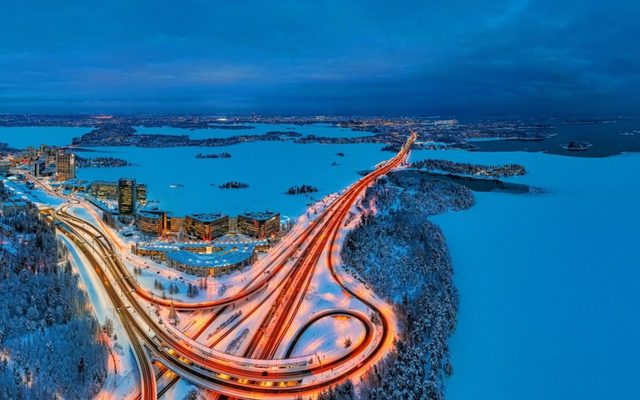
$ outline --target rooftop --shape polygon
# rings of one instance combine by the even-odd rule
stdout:
[[[218,268],[241,263],[247,260],[253,255],[255,247],[253,244],[244,244],[242,245],[226,245],[222,247],[217,247],[216,252],[204,254],[193,253],[184,250],[170,251],[166,253],[167,259],[190,267],[211,268]]]
[[[142,210],[138,210],[138,214],[143,217],[150,217],[159,218],[164,214],[168,214],[164,211],[162,210],[144,209],[140,209]]]
[[[279,213],[267,210],[263,212],[245,212],[239,215],[246,217],[251,218],[256,220],[265,221],[270,219],[277,215],[279,215]]]
[[[213,222],[225,217],[227,216],[220,213],[202,213],[198,214],[191,214],[187,216],[201,222]]]
[[[174,251],[182,251],[186,249],[203,248],[211,247],[212,249],[221,249],[230,246],[234,246],[238,247],[249,246],[254,247],[268,244],[267,240],[258,240],[239,235],[226,235],[213,242],[188,242],[170,243],[157,241],[138,244],[138,248],[145,250],[169,252]]]

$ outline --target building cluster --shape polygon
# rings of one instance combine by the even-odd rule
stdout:
[[[171,235],[182,236],[185,240],[210,241],[232,232],[260,239],[274,238],[280,232],[280,214],[275,212],[248,212],[237,216],[237,218],[232,218],[227,215],[213,213],[195,214],[190,214],[183,217],[174,216],[172,213],[160,210],[150,209],[142,209],[136,213],[136,224],[139,231],[146,234],[160,236]]]
[[[218,276],[244,267],[254,262],[258,252],[268,249],[269,241],[279,234],[281,227],[280,213],[274,212],[246,212],[234,217],[220,213],[196,213],[180,216],[147,205],[147,186],[133,179],[121,178],[114,182],[106,181],[89,182],[76,179],[76,156],[63,149],[43,145],[36,149],[31,147],[17,157],[1,160],[0,173],[9,175],[12,167],[18,165],[29,166],[34,177],[50,177],[58,181],[51,186],[75,192],[86,193],[89,200],[103,211],[103,220],[116,227],[116,218],[128,222],[134,222],[140,232],[149,236],[161,237],[172,236],[178,239],[176,243],[155,242],[135,245],[136,254],[147,256],[167,263],[169,267],[199,276]],[[28,205],[22,199],[12,198],[0,203],[0,212],[10,212]],[[117,213],[113,208],[117,202]],[[27,179],[23,174],[20,179]]]
[[[37,148],[31,146],[26,148],[24,152],[18,157],[13,158],[13,165],[26,164],[30,165],[32,175],[36,177],[52,177],[59,181],[65,181],[75,179],[76,175],[76,155],[64,149],[45,145],[42,145]],[[8,169],[12,166],[10,162],[5,161],[0,167],[0,171],[6,170],[5,174],[8,173]]]
[[[122,178],[116,182],[104,181],[95,181],[89,184],[82,182],[70,182],[65,185],[65,189],[80,191],[86,191],[94,198],[101,201],[117,201],[118,207],[118,211],[120,215],[134,215],[139,206],[143,206],[147,204],[147,184],[137,183],[134,179]]]
[[[155,242],[136,245],[134,250],[137,255],[150,257],[156,260],[165,262],[172,268],[191,274],[199,276],[210,276],[215,277],[241,269],[251,264],[256,260],[257,252],[266,250],[269,245],[267,240],[245,240],[243,241],[221,241],[206,243],[175,243],[171,244],[159,242]]]
[[[274,213],[267,211],[265,212],[250,212],[238,215],[236,225],[237,231],[246,235],[256,237],[261,239],[273,237],[280,231],[280,217],[279,213]]]
[[[172,212],[147,207],[147,186],[137,182],[133,179],[121,178],[117,182],[97,181],[91,183],[74,180],[70,180],[64,183],[64,188],[73,191],[86,192],[93,198],[101,202],[110,201],[117,202],[118,215],[123,219],[135,220],[136,226],[141,233],[153,236],[172,236],[191,241],[210,241],[230,233],[237,233],[259,239],[268,239],[276,237],[280,231],[280,214],[276,212],[248,212],[241,214],[234,218],[220,213],[196,213],[183,216],[175,216]]]

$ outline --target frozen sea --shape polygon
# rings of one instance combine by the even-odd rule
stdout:
[[[61,146],[69,145],[74,137],[79,137],[91,130],[91,128],[85,127],[0,127],[0,143],[6,143],[11,147],[19,149],[23,149],[29,146],[37,147],[42,144]]]
[[[254,142],[214,148],[205,147],[151,148],[123,147],[98,147],[95,152],[78,154],[89,157],[106,156],[118,157],[133,162],[135,166],[116,168],[84,168],[77,171],[78,178],[88,180],[116,180],[121,177],[130,177],[148,185],[148,199],[159,201],[160,208],[172,211],[177,215],[200,212],[221,212],[233,215],[246,211],[268,209],[295,218],[303,213],[310,201],[319,199],[330,193],[339,191],[359,178],[357,171],[371,168],[380,161],[390,157],[392,153],[380,151],[382,146],[375,144],[341,145],[299,144],[288,142]],[[320,190],[310,196],[300,195],[293,196],[283,194],[290,186],[309,183]],[[233,156],[227,159],[195,159],[196,153],[215,153],[228,152]],[[238,181],[249,184],[249,189],[219,189],[218,185],[228,181]],[[335,154],[344,153],[344,158]]]
[[[272,210],[293,218],[302,214],[310,202],[342,189],[359,178],[358,171],[370,169],[379,162],[393,155],[388,152],[383,152],[378,144],[348,145],[298,144],[288,142],[257,142],[218,147],[142,148],[132,147],[98,147],[89,152],[77,152],[83,157],[111,156],[125,159],[136,165],[122,168],[79,168],[77,175],[79,179],[113,181],[127,176],[148,185],[148,199],[157,201],[157,205],[178,215],[199,212],[221,212],[233,215],[246,211]],[[188,129],[165,127],[136,127],[139,133],[188,135],[195,139],[266,133],[270,131],[294,131],[306,135],[345,137],[361,136],[371,134],[321,123],[301,125],[256,123],[249,129]],[[16,148],[46,144],[62,146],[70,144],[72,139],[88,132],[92,128],[44,127],[0,127],[0,141]],[[283,193],[292,185],[311,184],[320,190],[310,195],[287,196]],[[233,154],[231,159],[195,159],[196,153],[216,153],[227,152]],[[238,181],[250,184],[248,189],[218,189],[218,185],[228,181]],[[344,153],[344,158],[335,154]]]
[[[469,210],[441,215],[434,219],[442,228],[450,248],[460,300],[457,329],[450,344],[454,373],[447,386],[447,398],[453,400],[518,399],[640,399],[640,387],[636,380],[640,365],[640,205],[640,154],[626,154],[605,158],[576,158],[534,153],[428,152],[414,152],[414,159],[430,157],[460,161],[496,164],[515,162],[526,166],[528,175],[510,180],[545,188],[547,194],[521,195],[498,193],[476,193],[477,204]]]

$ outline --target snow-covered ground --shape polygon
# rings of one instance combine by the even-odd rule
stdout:
[[[110,355],[109,374],[100,393],[95,398],[100,399],[124,399],[139,386],[136,362],[131,351],[130,342],[113,306],[108,300],[108,296],[95,273],[89,266],[89,262],[66,237],[60,235],[60,237],[67,246],[70,252],[72,265],[79,275],[93,307],[97,320],[103,325],[108,317],[113,323],[114,331],[117,336],[117,341],[110,340],[110,347],[112,351]],[[116,374],[114,368],[112,354],[115,358]]]
[[[379,162],[388,158],[390,153],[381,151],[381,145],[375,144],[342,145],[308,144],[297,144],[290,142],[260,142],[213,148],[199,147],[155,148],[121,147],[98,147],[92,156],[110,156],[124,159],[134,164],[128,167],[106,168],[83,168],[78,170],[78,177],[89,181],[98,180],[114,181],[122,177],[130,177],[148,185],[148,199],[159,202],[160,208],[172,211],[176,216],[200,212],[221,212],[232,216],[247,211],[273,210],[294,219],[303,212],[310,201],[320,199],[330,193],[340,190],[359,178],[358,171],[370,169]],[[283,194],[290,186],[309,184],[320,190],[308,196]],[[226,159],[196,159],[196,153],[229,152],[233,157]],[[217,185],[228,181],[239,181],[249,184],[248,189],[219,189]],[[336,155],[344,152],[344,157]]]
[[[4,126],[0,128],[0,142],[8,143],[9,146],[14,148],[23,149],[29,146],[37,147],[43,144],[58,146],[64,146],[69,145],[74,137],[79,137],[91,130],[91,128],[85,127],[56,127],[46,126],[24,127],[6,127]]]
[[[320,319],[309,327],[301,337],[294,350],[291,356],[314,355],[320,357],[323,362],[336,358],[347,353],[352,346],[355,346],[363,340],[364,336],[364,328],[358,320],[350,317],[342,316],[333,316]]]
[[[65,202],[64,200],[59,197],[50,194],[38,185],[34,189],[30,189],[22,182],[9,179],[3,179],[4,185],[18,197],[32,202],[39,205],[55,207]]]
[[[162,284],[167,295],[185,301],[197,301],[222,297],[238,292],[251,279],[263,273],[269,257],[263,256],[252,266],[241,271],[217,278],[208,278],[206,290],[200,289],[197,296],[190,298],[186,295],[188,282],[199,287],[199,278],[171,269],[165,265],[132,254],[127,250],[135,243],[136,237],[125,237],[120,233],[106,228],[106,234],[114,239],[126,254],[123,260],[142,287],[154,291],[154,281]],[[108,316],[114,323],[118,345],[123,350],[116,351],[118,374],[111,374],[98,398],[121,398],[127,393],[136,391],[138,374],[126,335],[101,285],[89,265],[68,240],[64,239],[70,248],[74,265],[82,277],[99,320],[103,324]],[[200,337],[200,342],[209,345],[215,341],[217,350],[239,354],[248,341],[242,332],[254,332],[271,303],[267,302],[262,306],[258,306],[264,296],[259,295],[250,299],[238,309],[231,307],[209,326]],[[349,317],[326,317],[314,324],[302,337],[296,353],[312,352],[331,358],[344,353],[348,347],[355,345],[363,338],[364,328],[360,322]],[[325,266],[320,266],[312,284],[312,292],[305,300],[300,318],[307,318],[319,309],[327,309],[336,307],[359,309],[366,313],[366,307],[346,295],[332,279]],[[336,198],[336,194],[330,194],[307,208],[298,219],[298,223],[270,252],[270,254],[286,249],[297,236]],[[213,313],[209,311],[192,313],[178,312],[179,321],[177,329],[190,337],[211,319]],[[68,208],[73,214],[105,229],[97,211],[92,205],[84,204]],[[31,191],[31,196],[38,197],[39,203],[57,206],[67,201],[38,188]],[[183,382],[168,392],[181,395],[192,387]],[[173,283],[179,286],[179,294],[169,294],[168,286]],[[167,323],[169,316],[169,309],[162,309],[159,316]],[[232,335],[221,338],[228,327],[237,324]],[[245,319],[242,313],[252,309],[253,317]],[[281,274],[269,284],[276,285],[285,275]],[[140,268],[141,274],[133,274],[134,267]],[[331,334],[322,334],[322,329],[331,329]],[[163,291],[155,288],[157,295],[161,296]],[[288,260],[290,266],[296,261]],[[347,339],[352,343],[347,346]]]
[[[475,193],[476,205],[467,211],[442,214],[432,219],[441,226],[450,250],[460,299],[457,327],[450,344],[454,374],[447,383],[447,397],[453,400],[468,399],[623,399],[640,398],[636,373],[640,368],[640,320],[636,311],[640,308],[640,270],[638,266],[638,238],[640,234],[640,184],[637,176],[640,169],[640,154],[635,153],[603,158],[570,157],[528,152],[471,152],[457,151],[439,152],[413,152],[415,159],[442,158],[453,161],[488,164],[518,163],[525,166],[528,174],[505,180],[544,188],[546,192],[532,195],[501,193]]]

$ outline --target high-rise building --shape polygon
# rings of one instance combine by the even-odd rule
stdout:
[[[136,187],[136,197],[137,203],[138,201],[140,205],[146,205],[147,201],[147,185],[145,184],[137,184]]]
[[[136,215],[136,222],[138,229],[142,232],[147,234],[158,235],[162,235],[167,228],[167,214],[165,211],[157,210],[140,210]]]
[[[183,228],[190,239],[207,241],[220,236],[227,234],[229,230],[229,217],[221,214],[195,214],[191,215],[186,215]]]
[[[251,212],[238,215],[237,220],[237,229],[239,233],[262,239],[275,237],[278,233],[280,229],[280,214],[268,211],[264,212]]]
[[[63,181],[71,179],[75,179],[75,155],[71,153],[67,153],[63,151],[59,151],[56,155],[56,180]]]
[[[90,194],[95,197],[101,200],[110,199],[115,200],[117,199],[118,187],[117,183],[113,182],[101,181],[96,181],[91,184],[90,190]]]
[[[136,198],[136,181],[133,179],[129,179],[121,178],[118,182],[118,189],[117,193],[118,201],[118,210],[121,215],[129,215],[133,214],[135,210]]]
[[[44,173],[47,166],[46,159],[40,158],[35,161],[33,165],[33,174],[35,177],[39,177],[43,176]]]

